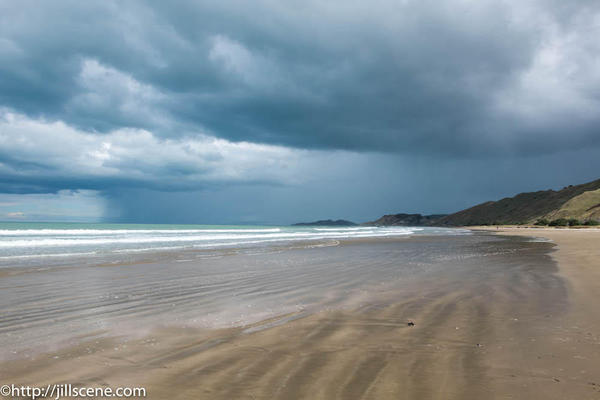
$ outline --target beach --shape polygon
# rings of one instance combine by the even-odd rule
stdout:
[[[313,400],[600,400],[600,0],[592,1],[273,1],[0,1],[0,399]]]
[[[13,314],[39,307],[39,315],[30,312],[27,323],[5,323],[1,332],[3,347],[15,348],[15,354],[5,354],[0,367],[1,382],[41,386],[60,382],[93,387],[144,386],[150,399],[262,399],[589,399],[600,398],[600,314],[597,310],[597,295],[600,291],[600,230],[503,229],[492,232],[476,229],[472,235],[357,238],[272,248],[259,254],[239,253],[174,264],[185,257],[136,258],[132,263],[88,266],[79,275],[98,284],[85,289],[103,292],[102,278],[132,293],[137,286],[144,294],[152,289],[156,295],[88,305],[99,313],[86,315],[86,305],[77,308],[77,291],[37,298],[23,306],[12,300]],[[2,301],[8,303],[8,292],[17,284],[43,287],[53,275],[60,282],[77,278],[73,265],[46,272],[13,269],[2,277]],[[101,319],[106,323],[91,327],[76,323],[81,320],[90,321]],[[179,280],[164,274],[166,265],[179,275]],[[47,322],[43,316],[45,307],[55,313]],[[35,349],[20,344],[48,344]],[[201,282],[199,276],[195,265],[203,265]],[[211,292],[195,290],[200,284]],[[239,305],[256,311],[240,311]]]

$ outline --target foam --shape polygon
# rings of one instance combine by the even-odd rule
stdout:
[[[149,234],[180,234],[203,233],[234,233],[238,232],[255,233],[281,232],[281,228],[266,228],[264,229],[159,229],[155,230],[147,229],[138,230],[118,229],[45,229],[4,229],[0,230],[0,236],[49,236],[53,235],[57,236],[94,235],[100,236],[105,235]]]

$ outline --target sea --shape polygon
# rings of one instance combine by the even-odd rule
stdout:
[[[271,246],[309,242],[313,245],[336,245],[339,240],[393,237],[417,235],[454,235],[469,234],[468,230],[424,227],[365,227],[361,226],[341,227],[312,226],[308,227],[284,226],[210,225],[144,224],[70,223],[31,223],[5,222],[0,224],[0,268],[35,265],[40,263],[53,265],[67,263],[75,260],[79,263],[94,262],[103,259],[110,262],[117,262],[130,259],[133,255],[143,253],[163,253],[195,250],[204,254],[232,249],[255,252],[267,249]]]

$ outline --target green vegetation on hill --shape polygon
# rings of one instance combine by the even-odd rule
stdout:
[[[547,219],[572,218],[576,218],[582,220],[600,220],[600,189],[594,190],[587,191],[569,200],[559,209],[549,213],[545,216]]]
[[[497,201],[490,201],[444,217],[436,221],[435,225],[457,226],[478,225],[490,225],[534,223],[545,218],[547,224],[560,219],[558,223],[563,224],[562,218],[566,221],[564,226],[572,224],[570,219],[576,220],[580,224],[590,221],[600,220],[600,179],[585,184],[568,186],[558,191],[550,190],[524,193]]]

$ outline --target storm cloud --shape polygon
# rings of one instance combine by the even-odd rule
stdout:
[[[250,3],[242,1],[14,2],[0,0],[0,191],[4,193],[57,193],[62,190],[95,190],[131,217],[136,193],[119,194],[118,190],[195,193],[205,190],[206,208],[215,211],[222,195],[210,194],[242,191],[256,200],[244,206],[250,209],[269,202],[260,196],[277,198],[277,218],[266,210],[256,220],[281,220],[285,210],[309,214],[308,204],[291,206],[302,192],[338,188],[309,206],[313,210],[351,195],[357,203],[365,200],[357,193],[378,184],[379,196],[387,199],[374,213],[391,210],[447,211],[495,196],[529,189],[517,183],[523,175],[545,185],[556,186],[596,178],[585,166],[596,166],[600,141],[600,4],[596,1],[395,1],[351,2],[292,1],[283,3],[263,0]],[[482,182],[494,173],[501,187],[486,190],[473,186],[445,205],[425,200],[435,192],[463,185],[440,178],[450,167],[463,172],[454,178]],[[368,213],[349,203],[340,213],[363,218]],[[554,162],[577,155],[567,170],[558,173]],[[535,170],[520,175],[516,166],[535,166]],[[475,166],[479,173],[474,180],[464,173]],[[393,183],[405,190],[389,189]]]

